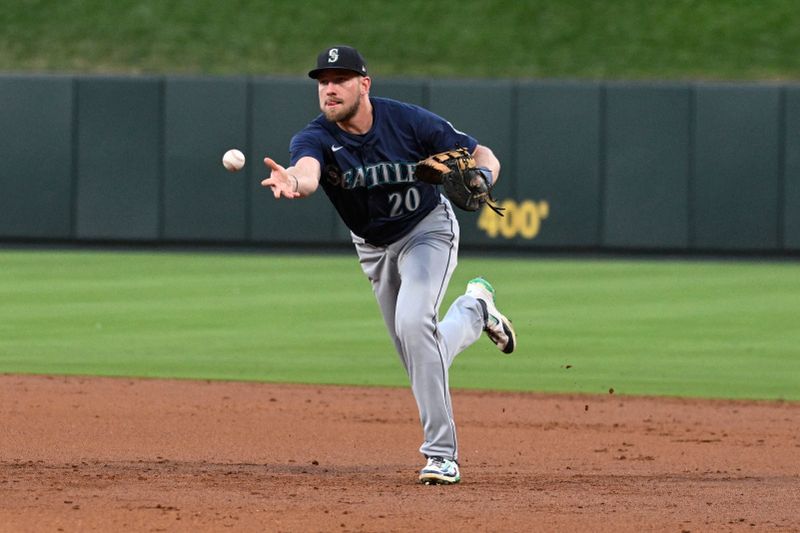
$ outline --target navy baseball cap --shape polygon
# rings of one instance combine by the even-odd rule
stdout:
[[[367,76],[367,68],[366,63],[361,55],[355,48],[348,46],[341,45],[331,47],[320,53],[317,58],[317,68],[307,73],[310,78],[317,79],[323,70],[336,69],[352,71],[357,73],[363,76]]]

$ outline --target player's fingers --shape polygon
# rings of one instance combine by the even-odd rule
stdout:
[[[273,174],[277,172],[279,176],[285,173],[285,168],[280,165],[272,159],[266,156],[264,159],[265,166],[270,169],[270,176],[261,181],[261,186],[267,186],[273,188],[274,193],[276,189],[277,183]]]
[[[285,172],[285,168],[276,162],[272,159],[268,157],[265,157],[264,160],[265,165],[273,171],[284,172]]]
[[[261,186],[270,187],[275,198],[278,199],[282,196],[288,198],[297,198],[300,196],[299,192],[293,191],[288,188],[287,182],[289,178],[288,174],[285,168],[276,162],[271,158],[265,156],[264,161],[265,165],[271,170],[269,177],[261,181]]]
[[[287,189],[276,186],[273,186],[272,189],[274,197],[278,199],[282,196],[288,199],[293,199],[301,197],[298,192],[286,190]]]

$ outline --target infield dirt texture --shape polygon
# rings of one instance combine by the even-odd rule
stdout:
[[[463,482],[456,486],[432,487],[415,484],[419,430],[413,399],[407,389],[69,377],[0,376],[0,502],[0,531],[568,531],[800,531],[800,403],[651,398],[453,391],[454,408],[459,421]]]

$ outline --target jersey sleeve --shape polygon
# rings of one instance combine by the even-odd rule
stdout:
[[[417,124],[417,133],[424,144],[431,154],[453,149],[457,147],[462,147],[467,149],[471,154],[479,144],[477,140],[471,136],[455,128],[452,123],[432,112],[423,108],[417,108],[416,118]]]
[[[294,165],[303,157],[311,157],[315,159],[319,162],[321,167],[324,167],[324,155],[322,146],[317,136],[308,128],[302,130],[293,136],[290,142],[290,165]]]

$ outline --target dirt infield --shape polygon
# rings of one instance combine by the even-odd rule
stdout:
[[[448,488],[416,485],[420,432],[413,400],[408,389],[354,388],[245,383],[15,376],[0,376],[0,531],[410,531],[415,530],[472,531],[800,531],[800,403],[780,402],[702,401],[618,396],[560,396],[453,391],[453,398],[459,430],[463,483]]]

